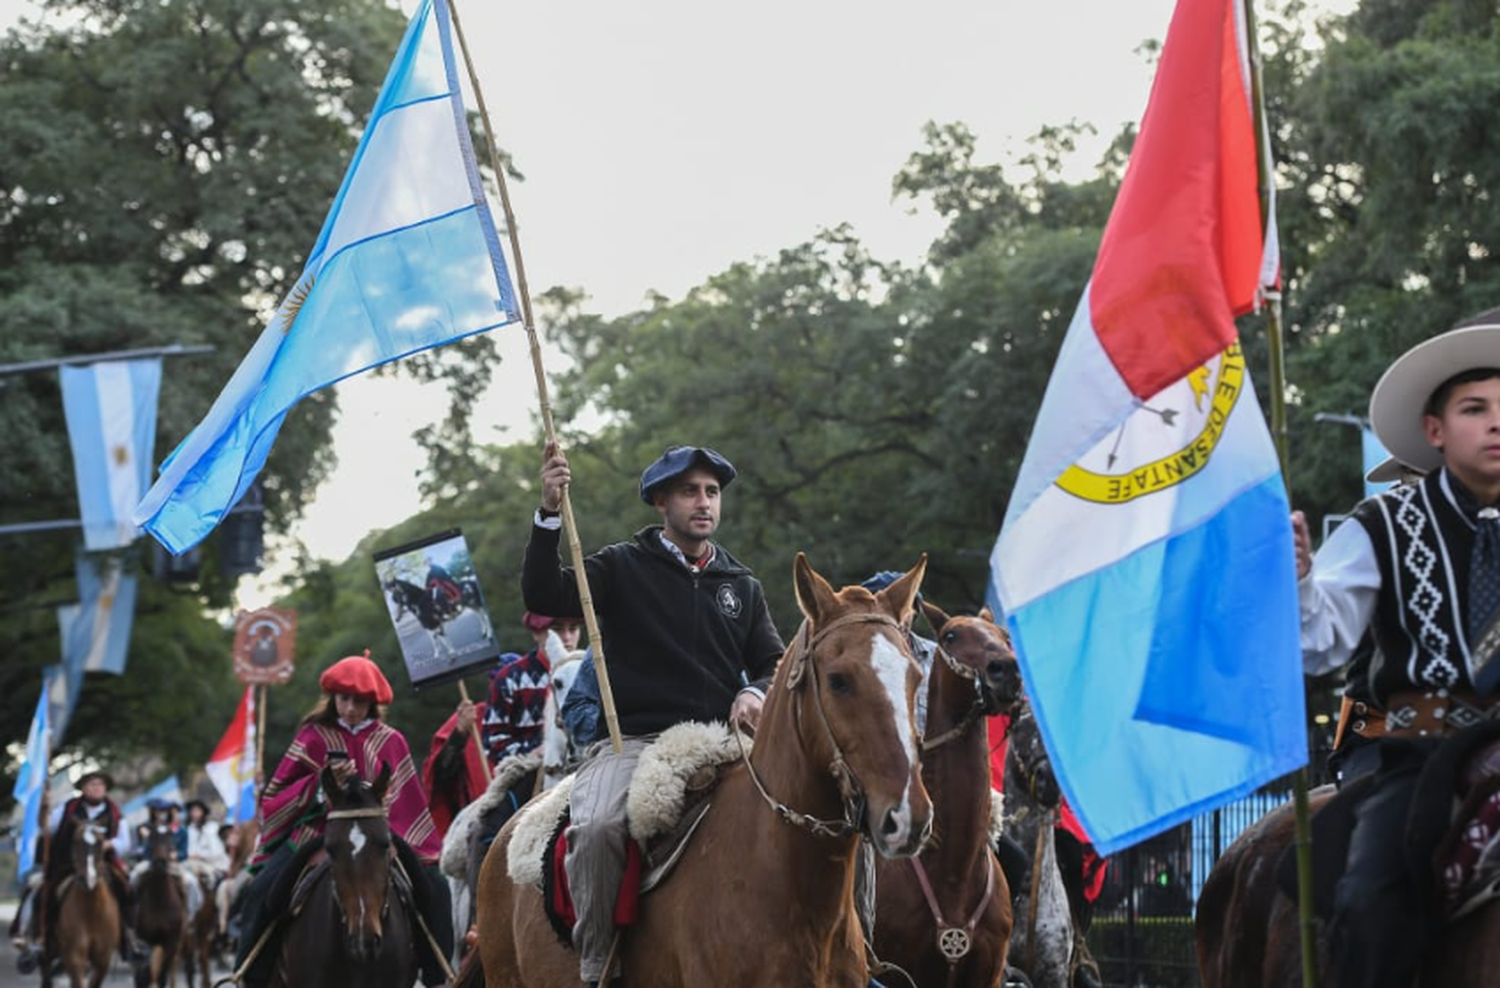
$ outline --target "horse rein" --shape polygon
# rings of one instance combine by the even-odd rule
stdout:
[[[770,808],[787,822],[806,829],[816,836],[831,837],[848,836],[859,832],[859,819],[866,813],[863,787],[849,766],[828,721],[821,695],[820,678],[814,665],[810,679],[815,703],[824,732],[833,750],[833,757],[828,767],[838,786],[845,817],[838,821],[820,819],[799,812],[772,797],[760,779],[744,746],[741,732],[736,728],[734,732],[743,761],[753,783]],[[902,633],[901,640],[905,641],[905,628],[886,614],[862,613],[839,617],[808,639],[809,625],[805,622],[797,635],[800,646],[788,675],[787,687],[795,692],[805,678],[813,649],[832,631],[852,624],[873,623],[890,625]],[[796,707],[798,731],[801,735],[802,705],[799,701]],[[910,658],[908,645],[908,660],[915,665],[915,660]]]

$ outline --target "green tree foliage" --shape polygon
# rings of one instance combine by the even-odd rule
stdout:
[[[1317,513],[1345,510],[1359,496],[1357,440],[1352,431],[1314,424],[1316,412],[1365,415],[1371,389],[1386,365],[1404,349],[1470,315],[1500,303],[1500,271],[1494,255],[1500,244],[1500,224],[1491,202],[1500,184],[1500,51],[1494,4],[1450,0],[1367,0],[1350,17],[1323,25],[1319,33],[1325,47],[1316,58],[1287,51],[1277,61],[1283,94],[1274,106],[1283,170],[1283,224],[1289,267],[1290,378],[1299,402],[1291,419],[1297,499]]]
[[[44,23],[23,23],[0,42],[0,364],[175,344],[212,344],[211,355],[168,360],[161,396],[156,456],[161,459],[201,418],[299,272],[332,200],[405,25],[401,13],[381,0],[48,0]],[[228,669],[229,634],[204,609],[227,605],[230,586],[216,566],[216,539],[209,539],[201,581],[180,595],[145,580],[125,678],[90,676],[65,745],[105,761],[144,751],[164,752],[175,768],[202,761],[234,709],[236,689]],[[6,742],[24,734],[41,680],[40,669],[59,657],[54,605],[77,597],[71,578],[77,531],[2,536],[0,639],[8,657],[0,677],[0,717]],[[0,378],[7,427],[0,436],[0,524],[78,517],[72,467],[54,372]],[[334,464],[328,436],[337,410],[331,395],[319,392],[293,410],[262,476],[270,529],[285,530]],[[419,378],[450,385],[454,421],[461,425],[488,378],[493,344],[483,339],[463,348],[468,361],[429,356],[404,363]],[[144,542],[128,558],[144,575],[152,558]],[[446,436],[433,435],[428,445],[442,454]]]

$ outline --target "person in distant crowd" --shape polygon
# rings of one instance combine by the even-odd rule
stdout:
[[[132,893],[137,892],[141,881],[151,867],[149,848],[154,828],[161,826],[167,829],[175,856],[169,867],[169,872],[178,885],[189,916],[196,915],[204,900],[204,890],[187,861],[189,836],[187,828],[181,825],[178,818],[179,803],[154,796],[146,803],[149,816],[142,835],[138,839],[138,860],[130,872],[129,880]]]
[[[1344,988],[1410,985],[1416,981],[1434,913],[1423,905],[1439,898],[1409,863],[1428,860],[1435,848],[1417,845],[1425,813],[1438,813],[1440,834],[1453,793],[1443,793],[1442,806],[1415,805],[1418,778],[1443,739],[1468,726],[1482,732],[1500,702],[1500,373],[1500,308],[1408,349],[1389,367],[1371,393],[1371,428],[1392,457],[1426,476],[1363,500],[1314,554],[1302,512],[1292,512],[1301,605],[1301,640],[1305,672],[1316,675],[1350,665],[1367,633],[1374,643],[1354,669],[1349,693],[1359,712],[1348,727],[1361,741],[1341,750],[1339,765],[1347,793],[1358,783],[1361,797],[1352,805],[1352,827],[1340,827],[1347,844],[1344,872],[1334,888],[1329,934],[1331,958]],[[1314,820],[1315,850],[1322,836]]]
[[[229,858],[220,835],[220,827],[212,818],[207,804],[201,800],[193,799],[186,803],[187,822],[184,828],[187,838],[186,865],[207,888],[213,888],[228,870]]]
[[[544,647],[549,630],[557,633],[566,652],[576,650],[583,626],[582,618],[574,614],[554,617],[528,611],[522,615],[522,623],[532,635],[535,644],[531,650],[506,662],[490,683],[487,713],[482,721],[482,734],[490,764],[497,767],[505,758],[528,753],[540,745],[545,728],[544,713],[550,688],[551,666]]]
[[[639,491],[642,500],[660,515],[661,524],[640,530],[632,539],[597,551],[584,561],[601,634],[609,644],[608,667],[624,745],[618,754],[609,743],[597,743],[578,769],[571,792],[566,873],[577,916],[573,932],[583,982],[596,983],[603,977],[614,930],[614,905],[626,862],[626,793],[637,762],[653,736],[683,721],[736,720],[755,725],[774,668],[784,649],[769,612],[762,587],[750,570],[711,540],[719,524],[722,492],[736,477],[734,466],[714,449],[674,445],[643,471]],[[561,500],[571,477],[566,455],[550,441],[543,454],[542,496],[526,548],[522,582],[523,600],[531,613],[582,614],[577,575],[558,560]]]
[[[49,940],[56,913],[56,891],[72,873],[72,846],[80,818],[100,825],[110,836],[106,856],[109,866],[105,878],[118,903],[121,920],[120,952],[128,961],[140,953],[128,918],[132,901],[124,863],[131,853],[132,840],[121,809],[107,794],[114,785],[112,777],[104,771],[90,771],[80,777],[77,783],[79,793],[51,811],[47,824],[52,835],[45,859],[43,881],[34,894],[28,889],[22,900],[12,927],[13,942],[22,955],[19,962],[24,967],[37,965],[50,947],[43,939],[40,923],[45,922]]]
[[[228,860],[224,878],[218,885],[214,892],[220,940],[230,941],[232,934],[239,929],[239,896],[252,877],[247,867],[253,847],[247,847],[245,834],[248,828],[252,835],[249,839],[253,844],[255,825],[254,820],[238,825],[223,824],[219,826],[218,832]]]
[[[485,791],[488,781],[483,755],[475,738],[475,726],[483,720],[488,709],[488,702],[464,699],[431,738],[428,756],[422,767],[422,783],[434,824],[440,836],[445,837],[453,821],[462,810]]]
[[[434,867],[442,846],[403,735],[384,722],[384,710],[394,697],[389,683],[367,652],[341,659],[323,672],[319,680],[324,696],[304,720],[261,797],[259,841],[250,868],[257,875],[243,893],[242,911],[246,919],[236,969],[284,904],[267,901],[279,875],[306,858],[308,843],[323,834],[325,809],[321,801],[321,774],[327,767],[342,784],[351,778],[375,780],[383,766],[390,768],[392,782],[384,800],[393,837],[405,845],[421,866],[412,879],[427,878],[431,907],[422,914],[444,958],[452,952],[452,925],[447,886]],[[445,978],[441,965],[421,937],[416,938],[425,984],[440,984]],[[274,951],[264,949],[243,979],[252,988],[266,983],[272,966],[260,959],[274,956]]]

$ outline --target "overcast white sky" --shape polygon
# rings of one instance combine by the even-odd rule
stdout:
[[[1079,155],[1078,169],[1092,165],[1105,140],[1144,109],[1152,70],[1138,49],[1143,41],[1165,37],[1173,0],[926,0],[771,0],[733,5],[692,0],[454,1],[473,50],[497,137],[527,178],[511,188],[533,294],[558,283],[583,288],[606,316],[631,311],[653,290],[675,298],[733,262],[769,255],[847,221],[878,258],[917,261],[940,227],[931,214],[912,215],[890,199],[890,179],[918,144],[924,122],[962,120],[977,134],[983,160],[1024,153],[1026,139],[1042,126],[1077,119],[1098,126],[1100,141]],[[336,435],[341,467],[295,534],[318,556],[344,558],[366,531],[396,523],[416,509],[415,445],[396,441],[442,409],[443,397],[356,379],[339,387],[345,417]],[[506,358],[479,430],[482,439],[523,435],[536,399],[522,331],[500,330]],[[0,12],[28,7],[24,0],[0,0]],[[1353,0],[1328,0],[1315,6],[1346,9]]]

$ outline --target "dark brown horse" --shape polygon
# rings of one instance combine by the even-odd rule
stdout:
[[[925,601],[921,606],[936,632],[937,649],[929,676],[925,738],[922,747],[922,777],[934,803],[934,840],[918,856],[905,860],[880,860],[877,869],[877,901],[873,948],[878,959],[901,969],[918,988],[999,986],[1003,979],[1012,922],[1009,888],[990,846],[991,787],[986,717],[1013,709],[1022,695],[1019,668],[1008,633],[997,625],[987,608],[977,617],[952,617]],[[894,975],[886,981],[903,983]]]
[[[1297,903],[1280,889],[1276,874],[1283,854],[1294,842],[1295,808],[1289,801],[1271,811],[1244,831],[1215,863],[1206,880],[1197,906],[1196,935],[1200,977],[1205,988],[1286,988],[1302,984],[1302,962]],[[1421,985],[1445,988],[1478,988],[1493,985],[1500,967],[1500,901],[1492,901],[1470,915],[1444,928],[1422,967]],[[1320,988],[1338,988],[1337,974],[1330,969],[1322,922],[1316,921]],[[1335,788],[1328,784],[1309,793],[1309,805],[1313,817],[1332,798]]]
[[[328,862],[308,876],[306,893],[296,895],[270,983],[273,988],[315,984],[327,988],[411,988],[417,976],[415,937],[420,935],[407,880],[423,881],[422,874],[407,876],[398,861],[384,801],[392,770],[385,764],[372,784],[352,777],[343,787],[326,767],[320,780],[328,805],[324,841]]]
[[[135,890],[134,927],[142,944],[150,947],[149,969],[145,966],[138,970],[137,985],[141,988],[148,984],[160,986],[175,985],[177,968],[187,934],[189,916],[180,875],[174,866],[177,860],[176,845],[166,812],[153,809],[149,820],[150,834],[146,842],[147,869],[138,880]]]
[[[120,937],[120,915],[117,900],[109,886],[111,865],[106,856],[110,835],[101,824],[90,821],[81,813],[75,819],[71,850],[73,871],[56,892],[59,896],[53,940],[60,960],[73,988],[98,988],[107,974]],[[47,957],[41,963],[42,985],[47,988],[52,984],[52,957]]]
[[[797,600],[806,620],[782,659],[764,703],[752,755],[726,771],[713,793],[712,805],[672,875],[640,902],[639,918],[621,937],[621,983],[656,988],[815,985],[831,988],[864,988],[869,973],[852,894],[859,835],[864,832],[882,855],[910,855],[920,847],[930,828],[931,810],[918,765],[912,700],[920,677],[905,634],[926,559],[874,597],[860,587],[836,592],[799,553],[793,570]],[[511,882],[507,852],[521,814],[502,829],[482,867],[478,901],[479,950],[487,985],[574,988],[579,984],[579,957],[561,944],[544,916],[539,889]]]

